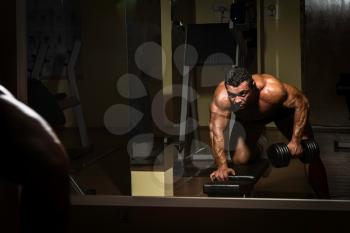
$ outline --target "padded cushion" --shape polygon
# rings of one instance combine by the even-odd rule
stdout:
[[[253,189],[254,187],[255,181],[255,177],[251,176],[229,176],[229,181],[225,182],[221,181],[216,181],[204,184],[203,188],[203,192],[207,194],[209,196],[223,196],[221,197],[238,196],[249,195]]]
[[[211,182],[204,184],[203,188],[203,192],[209,196],[226,197],[233,197],[237,196],[250,195],[253,190],[256,183],[264,173],[269,166],[269,161],[266,159],[258,159],[253,163],[246,165],[238,165],[230,164],[228,165],[236,171],[236,176],[230,176],[228,182],[217,181]],[[209,174],[217,168],[212,168],[208,170]]]

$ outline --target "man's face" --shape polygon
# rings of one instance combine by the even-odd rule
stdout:
[[[247,106],[251,101],[252,93],[253,95],[252,90],[249,86],[248,82],[247,81],[243,81],[238,87],[235,87],[230,85],[226,85],[227,94],[230,101],[237,110],[246,108]]]

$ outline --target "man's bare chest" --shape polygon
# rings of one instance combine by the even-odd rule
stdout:
[[[240,111],[235,112],[236,116],[236,118],[246,122],[263,121],[270,119],[272,119],[277,113],[281,106],[274,105],[262,103],[259,103],[259,104],[247,106],[247,108],[239,110]]]

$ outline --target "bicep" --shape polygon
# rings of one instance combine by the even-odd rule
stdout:
[[[224,93],[221,89],[219,89],[215,92],[213,100],[210,106],[210,120],[209,124],[211,133],[219,134],[223,132],[227,125],[231,116],[231,112],[230,109],[231,105],[227,97]]]
[[[290,85],[286,84],[284,84],[286,90],[287,96],[284,102],[283,101],[283,106],[289,108],[294,108],[303,107],[308,108],[309,104],[308,100],[304,94],[301,91],[294,87]]]
[[[210,132],[214,134],[214,135],[223,134],[224,131],[228,125],[228,123],[230,119],[230,113],[226,112],[211,112],[210,121]]]

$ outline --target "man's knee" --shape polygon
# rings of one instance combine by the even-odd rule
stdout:
[[[248,150],[240,149],[238,150],[236,150],[233,155],[232,159],[234,164],[243,165],[248,163],[250,159],[250,154]]]

